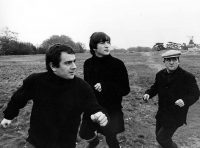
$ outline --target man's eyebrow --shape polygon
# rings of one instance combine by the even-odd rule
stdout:
[[[77,60],[75,59],[73,60],[69,60],[64,62],[64,63],[69,62],[75,62]]]

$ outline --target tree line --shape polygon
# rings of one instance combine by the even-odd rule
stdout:
[[[49,38],[43,41],[41,45],[37,47],[33,45],[34,44],[28,42],[24,42],[18,41],[17,36],[19,34],[10,30],[6,27],[0,34],[0,55],[20,55],[39,54],[44,54],[49,47],[50,46],[56,43],[65,44],[67,44],[73,47],[74,48],[76,53],[78,53],[85,52],[86,50],[85,46],[83,43],[79,42],[75,42],[69,37],[65,35],[53,35]]]
[[[10,30],[6,27],[1,33],[0,31],[0,55],[21,55],[38,54],[42,54],[46,53],[46,50],[52,45],[56,43],[65,44],[72,46],[76,53],[82,53],[86,51],[86,48],[84,44],[80,42],[74,42],[69,36],[63,35],[53,35],[51,36],[47,39],[42,42],[42,44],[37,47],[32,44],[33,43],[26,42],[22,42],[18,41],[17,36],[19,34]],[[113,49],[112,52],[147,52],[152,50],[152,48],[148,47],[143,47],[137,46],[139,47],[131,47],[127,49]]]

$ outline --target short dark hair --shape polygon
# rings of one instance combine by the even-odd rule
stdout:
[[[46,69],[51,72],[52,72],[52,70],[50,66],[50,64],[51,62],[54,67],[59,67],[59,64],[61,60],[61,53],[64,52],[65,52],[69,54],[75,54],[75,53],[70,45],[59,44],[55,44],[51,46],[50,46],[48,50],[46,52]]]
[[[97,49],[97,44],[101,42],[106,42],[107,40],[110,44],[111,40],[110,38],[106,33],[102,32],[95,32],[91,35],[89,44],[90,50],[90,52],[93,56],[95,53],[94,49]]]

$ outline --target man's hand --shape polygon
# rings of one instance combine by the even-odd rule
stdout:
[[[143,99],[144,101],[148,101],[150,96],[148,95],[150,94],[144,94]]]
[[[95,90],[98,90],[96,91],[100,92],[102,91],[101,84],[100,83],[96,83],[94,86]]]
[[[179,99],[174,103],[180,107],[183,107],[185,105],[183,100],[181,99]]]
[[[95,122],[97,122],[101,125],[99,126],[106,126],[108,122],[108,120],[105,114],[101,112],[97,112],[97,113],[91,115],[91,120]]]
[[[6,128],[11,124],[12,120],[9,120],[4,118],[1,122],[1,126],[4,128]]]

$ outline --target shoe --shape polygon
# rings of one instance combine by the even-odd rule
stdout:
[[[85,148],[96,148],[99,143],[99,139],[97,138],[93,139],[93,140],[89,142],[88,146]]]

